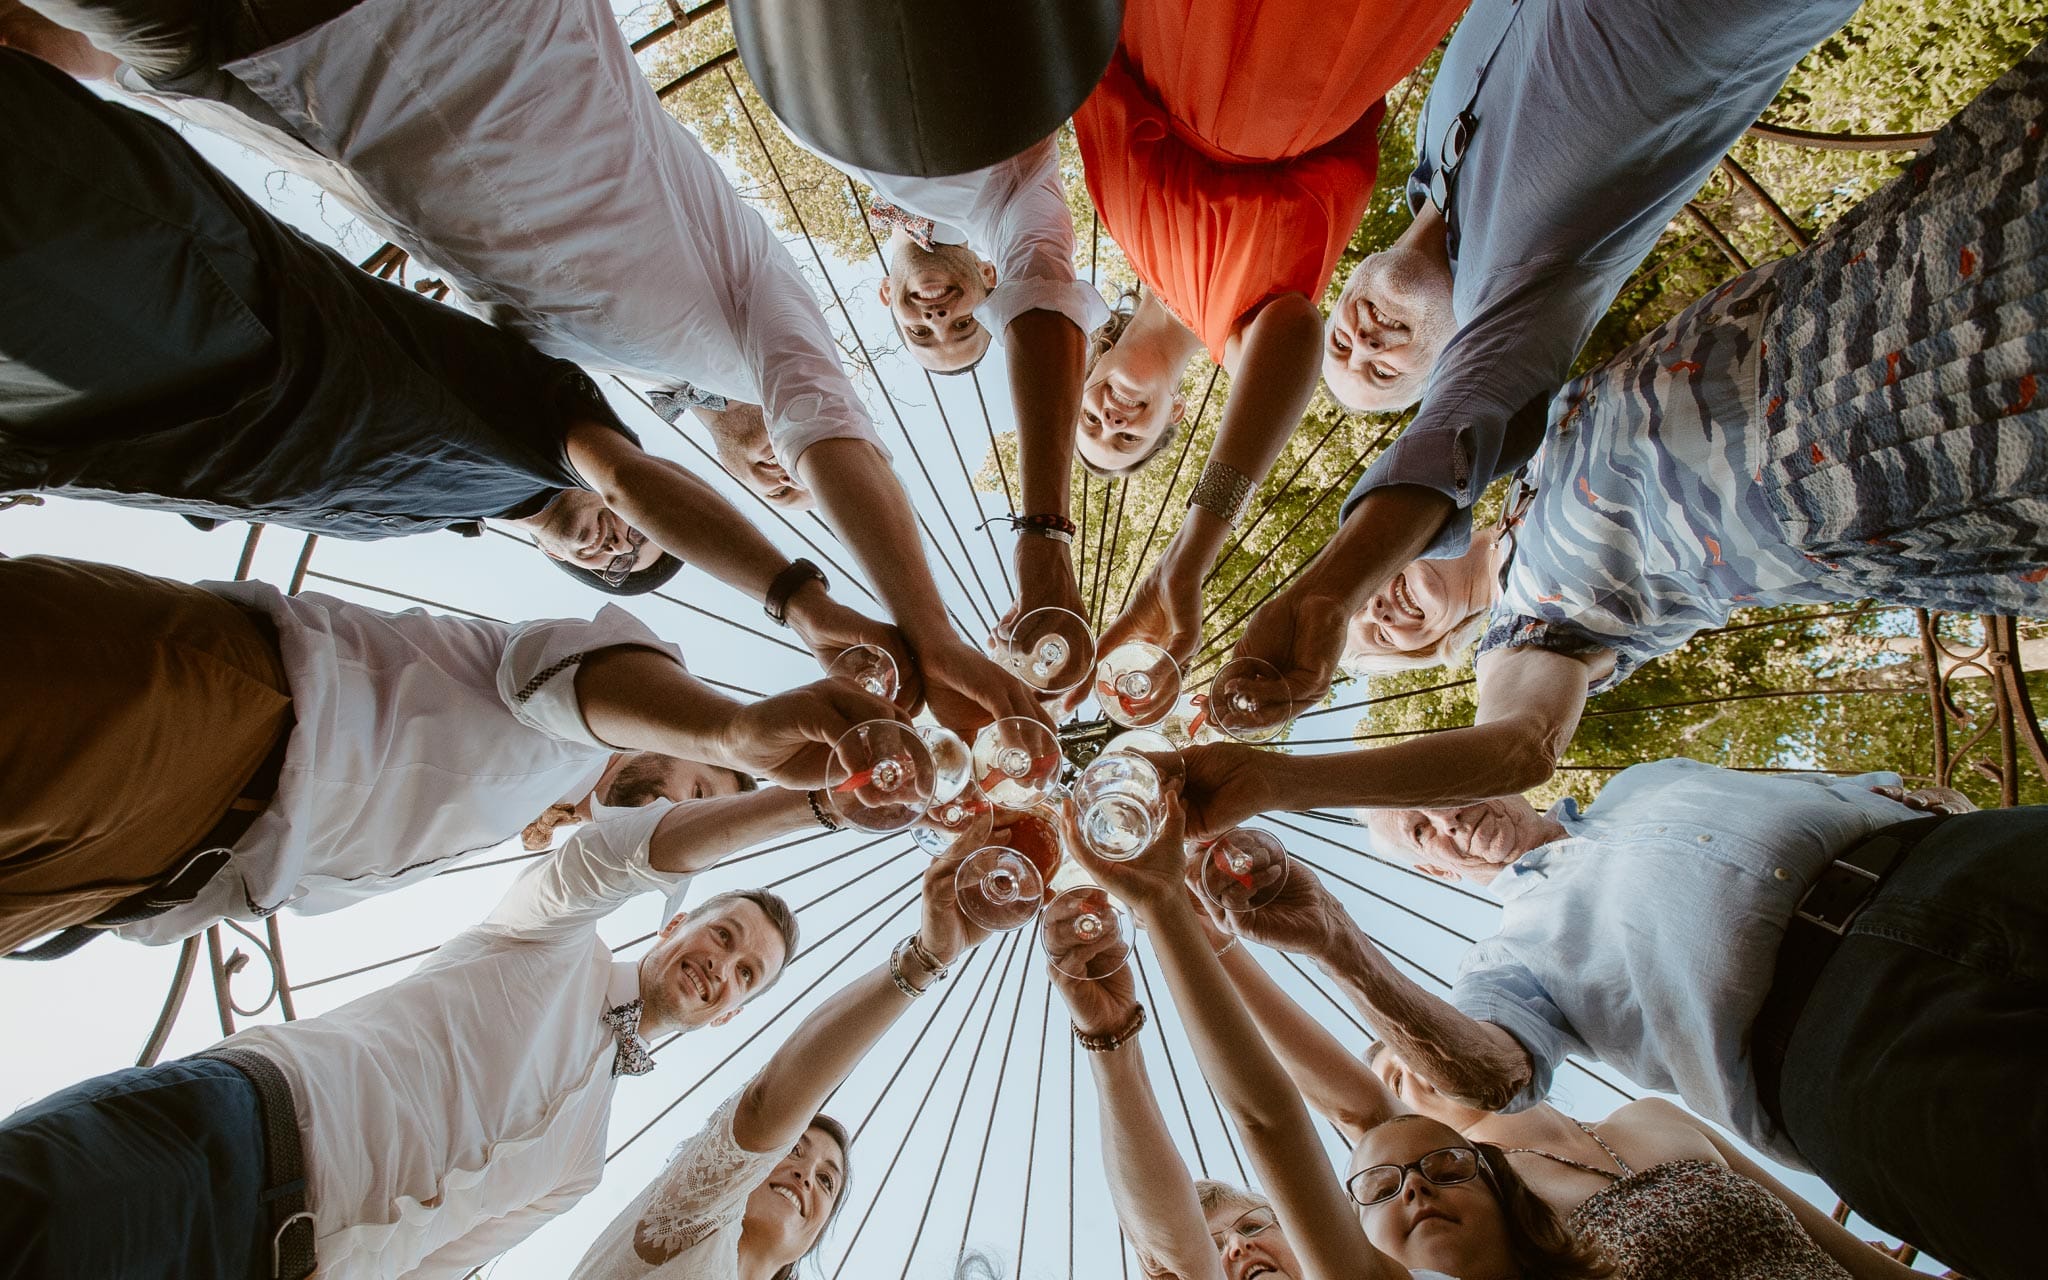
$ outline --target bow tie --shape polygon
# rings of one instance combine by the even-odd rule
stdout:
[[[907,233],[914,243],[927,252],[935,251],[934,235],[937,223],[932,219],[912,214],[889,202],[878,199],[870,201],[869,210],[871,223],[876,231],[886,235],[891,228],[899,227]]]
[[[651,1051],[638,1032],[643,1010],[643,1001],[637,998],[629,1002],[607,1009],[602,1019],[614,1032],[618,1044],[610,1074],[615,1078],[621,1075],[642,1075],[652,1071],[655,1065]]]

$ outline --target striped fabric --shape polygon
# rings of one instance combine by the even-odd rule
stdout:
[[[1530,645],[1584,656],[1608,648],[1618,659],[1604,689],[1743,606],[1875,598],[1973,612],[2048,613],[2048,423],[2036,379],[2048,380],[2044,190],[2043,119],[2048,116],[2048,54],[2038,49],[1948,125],[1912,171],[1849,213],[1813,248],[1732,281],[1562,392],[1552,406],[1549,438],[1529,467],[1537,492],[1480,651]]]

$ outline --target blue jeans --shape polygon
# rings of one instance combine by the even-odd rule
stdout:
[[[239,1280],[270,1275],[269,1246],[261,1203],[266,1171],[259,1101],[254,1085],[232,1066],[208,1059],[186,1059],[150,1068],[125,1069],[75,1085],[0,1120],[0,1280]]]
[[[2042,1274],[2041,1227],[2048,1210],[2048,951],[2048,806],[1953,817],[1924,839],[1856,921],[1825,968],[1789,1040],[1780,1099],[1787,1133],[1813,1168],[1860,1214],[1976,1280],[2034,1280]]]

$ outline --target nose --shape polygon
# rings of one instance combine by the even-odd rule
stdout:
[[[930,321],[942,321],[947,318],[949,311],[947,305],[944,301],[925,303],[923,310],[925,318]]]
[[[1117,407],[1105,397],[1100,417],[1111,427],[1122,428],[1128,424],[1128,417],[1121,409]]]
[[[1224,1258],[1233,1260],[1242,1256],[1245,1252],[1247,1247],[1244,1238],[1233,1230],[1228,1239],[1224,1254]]]

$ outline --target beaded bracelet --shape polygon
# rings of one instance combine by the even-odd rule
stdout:
[[[1012,515],[1008,517],[1012,530],[1021,535],[1039,536],[1064,544],[1070,544],[1079,527],[1072,520],[1056,514],[1046,513],[1029,515]]]
[[[805,794],[810,807],[818,823],[830,832],[840,830],[840,824],[827,810],[821,802],[822,790],[814,789]]]
[[[1112,1052],[1137,1037],[1147,1021],[1146,1007],[1141,1003],[1136,1005],[1134,1014],[1129,1024],[1120,1031],[1103,1035],[1096,1035],[1084,1032],[1075,1024],[1071,1024],[1075,1039],[1082,1049],[1092,1052]]]

